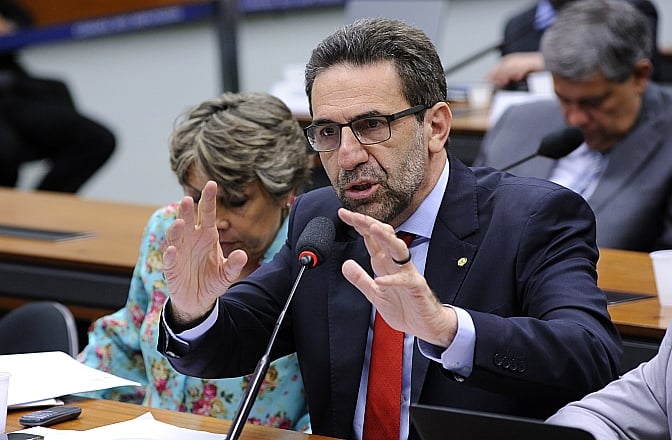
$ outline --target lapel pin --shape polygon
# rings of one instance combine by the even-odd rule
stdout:
[[[462,257],[458,259],[457,263],[458,267],[463,267],[467,262],[468,261],[466,257]]]

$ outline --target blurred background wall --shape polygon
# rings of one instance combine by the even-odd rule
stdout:
[[[87,197],[158,205],[180,199],[182,192],[168,166],[167,141],[177,116],[188,107],[222,92],[218,37],[215,19],[211,17],[185,23],[76,41],[62,41],[32,45],[21,49],[21,59],[34,75],[56,76],[67,82],[80,109],[103,122],[115,132],[118,140],[117,150],[107,165],[85,185],[80,194]],[[239,86],[241,91],[269,91],[282,79],[288,66],[304,64],[315,44],[347,21],[343,5],[241,15],[236,36],[237,41]],[[445,0],[436,43],[445,65],[449,66],[469,55],[499,42],[506,17],[531,4],[533,0]],[[495,52],[449,76],[449,84],[482,79],[498,57]],[[659,11],[659,47],[672,49],[672,3],[668,0],[653,0]],[[40,166],[31,164],[28,174],[21,179],[24,185],[40,172]],[[47,4],[57,7],[60,3],[47,0]]]

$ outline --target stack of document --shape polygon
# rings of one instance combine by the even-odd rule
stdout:
[[[40,404],[51,405],[57,403],[52,399],[71,394],[124,386],[141,386],[136,382],[127,380],[84,365],[64,352],[42,352],[22,354],[0,355],[0,371],[11,373],[9,382],[8,405],[9,409]]]
[[[141,386],[137,383],[98,370],[82,364],[65,353],[59,352],[43,352],[39,353],[0,355],[0,371],[5,371],[11,374],[9,385],[8,402],[9,408],[45,404],[53,405],[55,398],[71,394],[123,386]],[[155,440],[224,440],[226,435],[182,428],[158,421],[148,412],[140,417],[127,421],[83,431],[61,430],[42,427],[35,427],[19,431],[41,435],[47,440],[109,440],[130,439]]]

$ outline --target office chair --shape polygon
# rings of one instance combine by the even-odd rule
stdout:
[[[58,302],[46,301],[36,301],[10,311],[0,318],[0,354],[12,354],[51,351],[62,351],[74,357],[78,352],[78,334],[73,315],[68,308]]]

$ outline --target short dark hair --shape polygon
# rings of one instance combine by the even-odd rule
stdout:
[[[335,65],[366,66],[385,61],[393,61],[402,84],[402,94],[411,106],[420,104],[430,107],[438,102],[445,101],[447,93],[446,79],[441,61],[434,45],[423,31],[398,20],[379,18],[358,20],[338,30],[323,40],[313,51],[305,71],[306,90],[312,115],[312,90],[315,79],[319,73]],[[422,120],[424,112],[416,115],[417,120]]]

